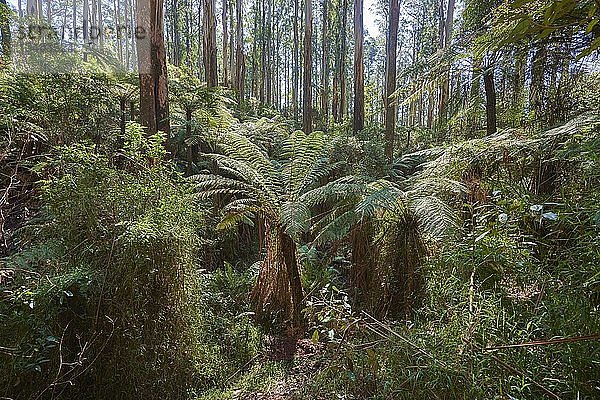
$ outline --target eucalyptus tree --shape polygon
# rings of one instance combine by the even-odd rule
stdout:
[[[312,23],[313,19],[312,10],[312,0],[305,0],[304,52],[304,56],[303,63],[304,67],[303,86],[303,115],[302,124],[305,134],[309,134],[312,130]]]
[[[363,0],[355,0],[354,5],[354,96],[353,119],[353,128],[354,132],[361,131],[364,127],[364,59],[363,48],[364,42],[363,11]]]
[[[140,83],[140,121],[152,134],[161,131],[168,135],[170,130],[167,79],[166,52],[164,42],[164,19],[163,15],[164,7],[163,0],[139,0],[137,4],[137,41],[138,68]]]
[[[386,45],[386,68],[384,101],[385,113],[385,153],[387,158],[391,161],[393,157],[396,119],[396,103],[392,97],[396,89],[397,46],[399,17],[400,11],[400,0],[389,0],[389,6],[388,13],[389,15]]]
[[[4,65],[9,62],[11,55],[11,42],[10,21],[10,17],[11,11],[8,6],[6,0],[0,0],[0,39],[1,37],[0,46],[1,54]]]

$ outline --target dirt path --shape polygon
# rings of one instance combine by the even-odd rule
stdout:
[[[309,339],[302,339],[298,340],[286,338],[272,337],[268,340],[270,350],[267,357],[274,361],[290,361],[290,367],[283,378],[274,384],[269,391],[264,393],[260,392],[240,394],[239,400],[292,400],[297,399],[297,393],[308,380],[312,379],[315,375],[324,365],[324,345],[319,343],[315,344]]]

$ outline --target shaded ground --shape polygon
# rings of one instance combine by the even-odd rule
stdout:
[[[321,343],[314,343],[309,339],[293,339],[277,337],[268,337],[269,351],[266,357],[272,361],[290,362],[284,377],[271,386],[269,390],[265,392],[238,393],[235,398],[241,400],[292,400],[297,398],[296,395],[300,388],[318,372],[324,365],[325,360],[324,355],[325,346]]]

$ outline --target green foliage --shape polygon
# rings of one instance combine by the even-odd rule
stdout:
[[[122,155],[127,159],[128,169],[116,168],[114,155],[100,153],[95,145],[79,144],[60,148],[43,164],[41,172],[47,177],[41,184],[43,217],[24,231],[30,242],[28,250],[9,259],[5,267],[26,284],[16,289],[2,306],[21,305],[10,316],[4,337],[12,339],[16,354],[14,372],[3,374],[7,389],[46,395],[56,391],[72,393],[93,393],[96,398],[128,397],[135,393],[144,393],[147,398],[182,397],[193,380],[189,346],[197,340],[191,333],[188,317],[196,313],[186,299],[195,286],[192,268],[196,259],[199,243],[197,233],[203,217],[192,204],[190,190],[168,164],[154,161],[154,157],[163,154],[160,137],[143,138],[139,125],[129,125]],[[32,374],[29,360],[32,353],[36,361]],[[41,348],[33,347],[40,340],[48,344]],[[25,330],[28,334],[13,336]]]
[[[578,1],[574,0],[557,1],[535,0],[517,0],[505,4],[497,9],[492,31],[490,36],[480,38],[482,46],[491,45],[496,49],[511,44],[515,44],[525,40],[544,40],[552,36],[564,34],[573,35],[573,30],[585,36],[591,35],[591,40],[584,41],[585,45],[578,55],[579,59],[597,51],[600,46],[600,28],[597,23],[600,19],[600,8],[595,0]]]

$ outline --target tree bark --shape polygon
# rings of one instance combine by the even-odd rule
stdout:
[[[203,59],[205,72],[205,77],[208,88],[218,86],[217,69],[217,56],[216,33],[215,4],[215,0],[203,0],[203,43],[204,55]]]
[[[312,130],[312,0],[305,0],[305,24],[304,47],[304,68],[303,91],[303,129],[306,134],[309,134]]]
[[[322,42],[321,67],[321,110],[324,129],[326,129],[328,124],[328,114],[329,92],[329,75],[328,52],[328,25],[329,21],[328,10],[328,0],[323,0]]]
[[[347,41],[346,43],[347,32],[348,0],[343,0],[342,7],[342,12],[341,41],[341,50],[339,54],[340,59],[339,80],[340,92],[338,121],[341,121],[345,117],[347,109],[346,80],[346,51]]]
[[[448,120],[448,113],[450,90],[450,75],[451,63],[445,63],[444,67],[443,76],[444,76],[440,90],[439,111],[439,127],[443,131]],[[441,44],[443,49],[449,48],[451,44],[455,3],[455,0],[449,0],[445,21],[442,18],[443,24],[443,29],[440,33],[442,36]],[[443,0],[441,8],[443,11]]]
[[[544,77],[546,69],[547,52],[546,43],[543,42],[538,44],[535,50],[532,61],[531,72],[530,106],[530,107],[535,113],[536,120],[541,119],[543,111],[545,86],[544,83]]]
[[[255,305],[257,317],[270,323],[274,317],[280,316],[280,321],[286,324],[295,331],[301,330],[303,323],[302,313],[303,305],[303,295],[297,253],[297,246],[293,239],[279,227],[267,221],[259,222],[259,239],[266,249],[266,257],[261,263],[259,274],[252,292],[251,297]]]
[[[292,83],[292,104],[294,120],[298,122],[298,106],[299,76],[299,35],[298,22],[299,6],[298,4],[299,0],[294,0],[294,10],[293,33],[293,48]]]
[[[240,105],[244,98],[244,81],[245,61],[245,57],[243,51],[243,14],[242,0],[236,0],[236,72],[235,81],[236,79],[236,87],[238,91]]]
[[[6,0],[0,0],[0,26],[1,46],[2,58],[5,64],[9,62],[11,57],[11,37],[9,17],[8,13],[9,9]]]
[[[163,22],[163,0],[137,1],[137,27],[136,42],[140,83],[140,122],[147,128],[149,133],[154,133],[161,131],[168,135],[170,130],[169,119],[169,111],[167,81],[166,55],[164,43]]]
[[[385,114],[385,156],[391,164],[393,158],[395,134],[396,114],[396,107],[395,102],[391,97],[396,89],[396,70],[397,42],[399,18],[399,0],[389,0],[389,18],[387,39],[386,48],[386,81],[384,98]]]
[[[228,74],[228,25],[227,21],[228,17],[228,0],[222,0],[222,27],[223,31],[222,50],[222,71],[223,75],[222,77],[224,86],[228,86],[229,79]]]
[[[484,74],[484,81],[486,100],[486,120],[487,134],[491,135],[497,132],[496,110],[496,94],[494,82],[494,67],[490,66],[485,69]]]
[[[364,78],[363,43],[364,39],[363,24],[363,0],[355,0],[354,7],[354,31],[355,37],[354,60],[354,91],[353,130],[355,133],[362,130],[364,127]]]

